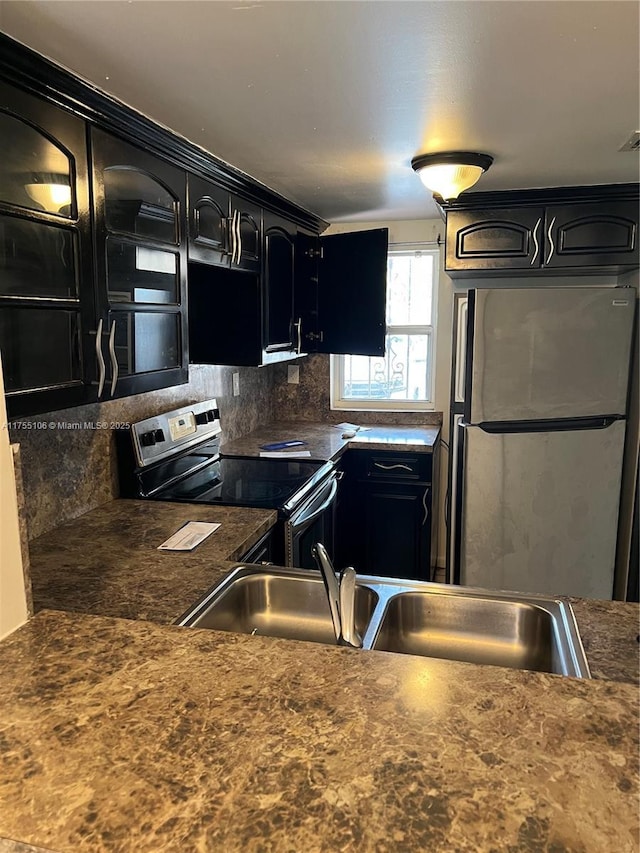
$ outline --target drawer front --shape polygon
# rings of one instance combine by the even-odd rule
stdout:
[[[357,465],[358,477],[370,480],[385,481],[410,481],[427,483],[431,481],[432,463],[432,455],[419,453],[412,454],[389,452],[364,452]]]

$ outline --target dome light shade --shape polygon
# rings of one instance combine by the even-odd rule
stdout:
[[[25,183],[25,189],[29,196],[47,212],[58,213],[65,207],[71,204],[72,194],[68,175],[39,173],[31,176],[33,182]]]
[[[412,167],[419,175],[422,181],[427,188],[445,200],[456,199],[460,193],[472,187],[489,168],[494,160],[490,155],[469,152],[445,152],[433,154],[420,155],[412,159],[411,163]]]

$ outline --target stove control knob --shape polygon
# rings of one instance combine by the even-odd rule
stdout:
[[[214,420],[219,420],[220,418],[220,413],[218,408],[211,410],[208,412],[209,420],[213,421]]]
[[[155,430],[153,434],[155,439],[155,442],[160,443],[165,441],[165,435],[163,430],[159,428]]]
[[[156,437],[154,431],[144,433],[140,435],[140,442],[142,446],[146,447],[150,447],[156,445]]]
[[[208,412],[204,411],[195,415],[195,423],[198,425],[202,425],[208,423]]]

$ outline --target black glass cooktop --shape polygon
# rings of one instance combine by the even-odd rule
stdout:
[[[328,463],[319,462],[229,457],[213,461],[153,495],[156,499],[204,503],[212,503],[280,509],[311,481],[315,478],[321,479]],[[190,469],[188,459],[196,466],[205,459],[195,452],[173,463],[173,473],[177,476]]]

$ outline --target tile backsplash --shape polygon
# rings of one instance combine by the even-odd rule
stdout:
[[[300,381],[297,385],[287,383],[287,363],[275,365],[275,418],[283,420],[294,419],[338,423],[345,421],[363,424],[386,424],[425,425],[442,423],[442,414],[438,412],[400,412],[332,410],[330,406],[330,356],[321,354],[305,356],[297,362],[300,368]]]
[[[11,430],[11,440],[20,444],[28,536],[32,539],[118,496],[119,492],[115,440],[110,424],[134,422],[195,401],[216,398],[221,414],[221,424],[225,438],[235,438],[252,431],[261,423],[273,420],[275,367],[247,368],[191,365],[189,383],[171,388],[116,400],[44,414],[24,419],[22,423],[54,424],[51,428]],[[232,395],[232,375],[236,371],[240,376],[240,396]],[[92,424],[106,424],[108,428],[91,428]]]
[[[217,398],[224,439],[238,438],[273,420],[299,420],[337,423],[346,420],[361,423],[399,424],[441,424],[441,413],[412,413],[332,411],[330,407],[329,356],[314,355],[299,359],[300,385],[287,384],[287,363],[260,368],[247,368],[191,365],[189,383],[171,388],[139,395],[41,415],[24,419],[23,423],[53,423],[53,428],[11,430],[11,440],[20,444],[28,536],[30,540],[117,497],[119,492],[115,438],[109,424],[134,422],[192,402]],[[232,376],[236,371],[240,377],[240,396],[232,396]],[[106,424],[108,428],[91,428],[92,424]]]

